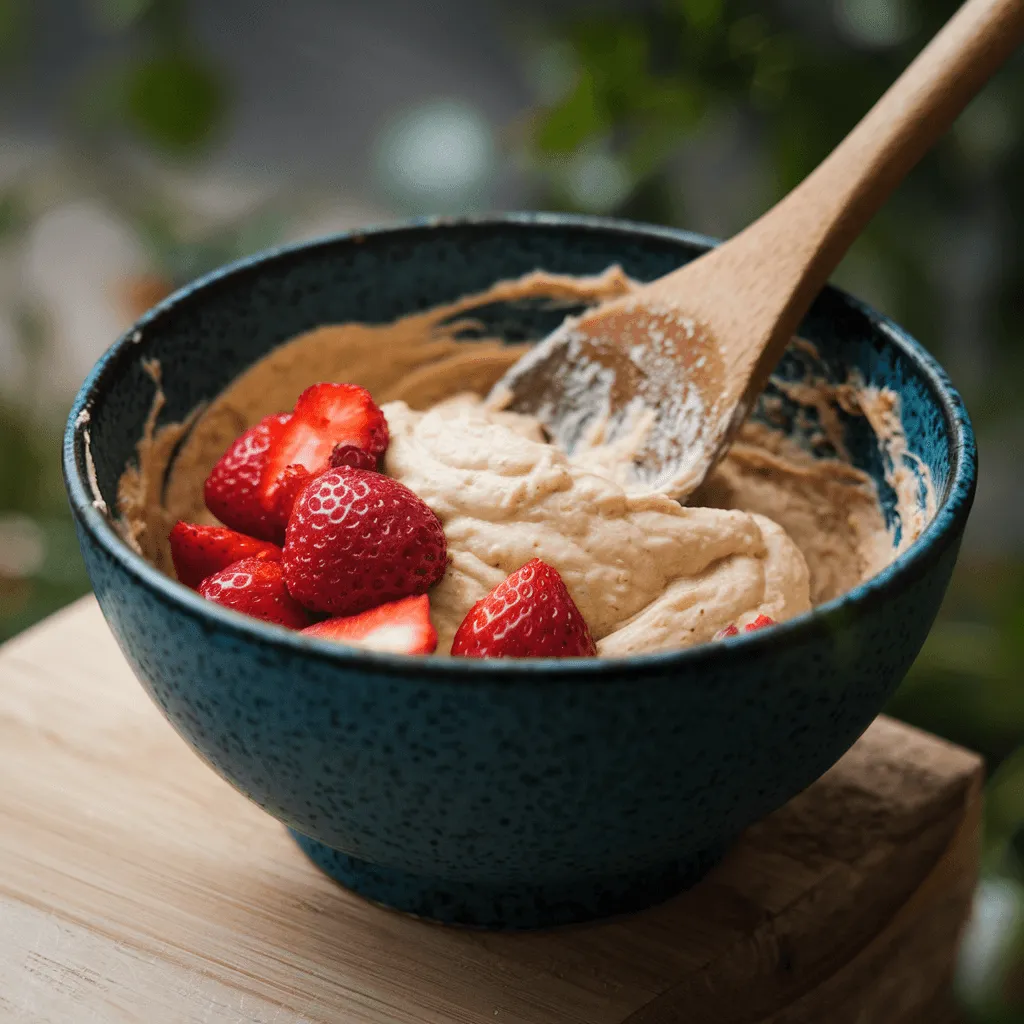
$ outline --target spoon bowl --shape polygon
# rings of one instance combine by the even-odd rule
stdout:
[[[658,491],[680,497],[695,489],[710,467],[704,465],[702,440],[709,432],[720,431],[721,404],[708,407],[707,396],[714,394],[713,382],[724,377],[720,353],[700,324],[669,307],[645,301],[640,293],[602,305],[598,311],[565,321],[554,333],[520,359],[493,389],[489,400],[513,411],[535,415],[545,426],[553,442],[569,453],[603,444],[618,444],[623,448],[620,463],[624,483],[632,489]],[[749,408],[734,413],[744,419]]]

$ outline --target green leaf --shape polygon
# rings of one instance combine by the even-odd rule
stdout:
[[[675,128],[677,134],[682,135],[690,131],[703,117],[707,104],[706,93],[697,81],[668,81],[653,82],[637,105],[638,112],[650,119],[662,122]]]
[[[691,30],[697,33],[707,34],[722,23],[725,5],[724,0],[678,0],[678,7]]]
[[[170,151],[183,152],[196,149],[208,140],[221,121],[226,105],[225,91],[219,76],[209,64],[197,56],[185,53],[169,53],[151,59],[131,69],[127,77],[125,105],[129,122],[135,130],[152,144]]]
[[[20,510],[29,505],[34,495],[30,492],[37,454],[32,443],[28,424],[19,411],[0,399],[0,449],[4,454],[0,476],[0,508],[7,510]]]
[[[30,5],[24,0],[0,0],[0,61],[5,61],[17,55],[24,42],[27,26],[27,17]]]
[[[794,65],[793,48],[784,36],[774,36],[765,41],[757,53],[755,69],[751,85],[751,96],[754,102],[762,106],[777,104],[786,97],[788,91],[789,77]]]
[[[1010,839],[1024,824],[1024,746],[1004,761],[988,783],[986,794],[986,831],[990,841],[1001,841]]]
[[[124,122],[129,70],[120,64],[109,65],[101,64],[87,71],[71,99],[72,111],[79,124],[88,132],[98,133]]]
[[[730,52],[734,59],[739,59],[749,55],[758,53],[766,43],[769,33],[769,24],[761,14],[752,14],[735,21],[729,29],[728,38]]]
[[[122,31],[130,27],[153,8],[155,0],[92,0],[91,7],[95,21],[104,29],[110,31]]]
[[[571,153],[586,141],[604,132],[608,125],[606,114],[599,106],[593,78],[587,69],[583,69],[571,93],[562,102],[551,109],[542,118],[536,130],[535,141],[538,148],[542,153],[550,155]]]
[[[23,226],[26,221],[25,213],[18,199],[12,194],[0,194],[0,241]]]
[[[593,20],[584,23],[575,34],[574,41],[578,63],[592,79],[594,90],[600,104],[613,118],[627,116],[649,87],[650,79],[648,71],[649,39],[645,27],[633,20]]]
[[[645,178],[660,171],[701,121],[707,109],[707,96],[697,83],[665,82],[651,88],[640,103],[636,129],[628,147],[627,159],[631,172],[638,178]]]

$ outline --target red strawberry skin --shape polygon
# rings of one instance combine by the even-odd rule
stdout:
[[[386,449],[389,439],[387,424],[383,414],[366,389],[352,384],[319,383],[308,388],[299,396],[290,419],[280,432],[275,432],[270,443],[262,486],[265,504],[272,506],[276,503],[275,493],[290,467],[300,467],[313,477],[328,468],[333,453],[339,445],[357,448],[367,453],[372,459],[371,468],[376,468],[377,461]]]
[[[244,535],[228,528],[195,524],[180,521],[170,530],[169,541],[172,558],[178,580],[193,589],[198,589],[201,582],[207,577],[244,558],[257,557],[279,562],[282,557],[281,548],[272,543]]]
[[[245,558],[230,565],[204,580],[199,587],[199,593],[206,599],[263,620],[295,629],[301,629],[309,625],[310,619],[305,609],[294,600],[288,592],[284,582],[282,567],[279,562],[258,558]]]
[[[312,478],[312,474],[301,465],[291,465],[286,467],[277,484],[268,495],[264,497],[264,505],[268,519],[273,525],[283,545],[287,523],[297,496]]]
[[[444,532],[436,515],[419,497],[401,483],[373,471],[341,467],[328,470],[312,480],[297,497],[287,529],[283,558],[286,583],[291,594],[310,610],[335,617],[353,615],[368,608],[403,597],[423,593],[443,575],[448,560]]]
[[[383,652],[426,655],[433,652],[437,645],[437,634],[429,618],[429,598],[424,594],[405,598],[374,607],[353,616],[334,618],[317,623],[302,630],[303,634]]]
[[[293,464],[286,467],[276,485],[267,496],[268,514],[273,522],[280,527],[280,535],[282,542],[287,523],[298,494],[315,475],[301,465]],[[329,459],[329,468],[351,467],[376,471],[379,465],[379,458],[362,449],[350,444],[338,444],[334,448]]]
[[[456,632],[451,653],[459,656],[481,658],[508,657],[581,657],[596,656],[596,647],[587,625],[557,570],[535,557],[508,577],[470,610]]]
[[[334,447],[330,457],[329,464],[331,468],[349,467],[370,470],[377,470],[379,465],[378,457],[365,450],[350,444],[339,444]]]
[[[284,413],[266,417],[235,440],[214,467],[204,484],[204,497],[207,508],[225,525],[254,537],[279,543],[283,542],[284,522],[264,505],[262,489],[268,450],[274,437],[289,422],[290,414]]]

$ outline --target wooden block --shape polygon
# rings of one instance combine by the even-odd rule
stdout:
[[[838,765],[786,807],[753,828],[700,886],[668,903],[630,918],[538,934],[499,934],[440,928],[373,907],[327,880],[306,860],[281,827],[202,765],[150,703],[120,655],[93,600],[88,597],[0,650],[0,942],[0,1020],[49,1024],[211,1024],[327,1024],[482,1024],[712,1024],[932,1024],[949,1012],[947,989],[956,942],[968,910],[977,867],[981,768],[977,756],[881,717]]]

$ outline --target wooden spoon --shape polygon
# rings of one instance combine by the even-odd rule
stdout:
[[[672,273],[568,321],[516,363],[495,387],[490,399],[503,407],[537,416],[556,443],[568,451],[620,440],[628,455],[618,461],[628,486],[661,491],[681,500],[697,487],[729,446],[810,305],[856,237],[899,182],[948,128],[962,109],[1024,38],[1024,0],[968,0],[830,156],[787,196],[739,235]]]

